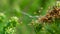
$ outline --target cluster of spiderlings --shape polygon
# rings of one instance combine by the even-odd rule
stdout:
[[[14,16],[13,17],[12,16],[10,20],[9,18],[9,20],[5,27],[3,28],[4,32],[3,34],[13,34],[15,32],[15,28],[18,22],[18,18]]]
[[[54,21],[55,18],[60,18],[60,8],[56,7],[53,7],[53,10],[49,11],[46,15],[39,20],[39,21],[44,22],[50,22],[50,23]]]
[[[5,18],[5,17],[4,13],[0,13],[0,22],[3,22]]]

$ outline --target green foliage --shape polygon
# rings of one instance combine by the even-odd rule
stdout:
[[[36,22],[37,18],[46,15],[48,9],[49,10],[49,7],[52,7],[55,6],[55,2],[56,2],[56,0],[0,0],[0,12],[2,12],[2,13],[0,13],[0,34],[60,34],[60,23],[59,22],[60,22],[60,19],[54,19],[55,21],[53,23],[50,24],[49,23],[44,23],[42,24],[42,23]],[[35,22],[32,25],[30,24],[32,20],[34,20],[33,22]],[[58,4],[56,4],[58,6]],[[4,14],[6,14],[4,15]],[[40,16],[40,15],[42,15]],[[14,16],[12,17],[12,16]],[[16,17],[16,16],[18,16]],[[19,17],[17,18],[17,17]],[[59,5],[60,5],[60,4]],[[52,9],[52,8],[51,8]],[[3,13],[4,13],[4,14]]]
[[[8,22],[4,28],[3,26],[3,30],[4,32],[2,33],[7,34],[14,34],[15,30],[14,30],[16,26],[16,25],[18,22],[18,18],[16,17],[11,17],[11,18]]]

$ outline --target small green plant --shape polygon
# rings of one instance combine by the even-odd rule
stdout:
[[[18,22],[18,18],[14,16],[10,18],[7,23],[5,27],[3,28],[4,34],[14,34],[15,32],[15,28]]]
[[[6,19],[7,17],[3,14],[5,13],[0,13],[0,34],[14,34],[16,29],[15,28],[18,22],[18,18],[15,16],[14,16],[7,20]]]
[[[0,13],[0,34],[2,34],[3,28],[5,24],[3,23],[5,23],[5,19],[6,17],[4,13]]]

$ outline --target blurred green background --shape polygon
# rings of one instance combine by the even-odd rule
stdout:
[[[55,5],[56,1],[57,0],[0,0],[0,12],[1,12],[5,13],[8,18],[12,16],[16,16],[19,17],[20,21],[19,19],[19,25],[17,25],[16,30],[16,34],[36,34],[36,32],[35,32],[33,27],[28,25],[30,23],[31,23],[32,20],[36,20],[38,16],[39,18],[40,15],[43,16],[46,14],[49,7],[53,7]],[[21,23],[22,23],[22,24],[21,25]]]

